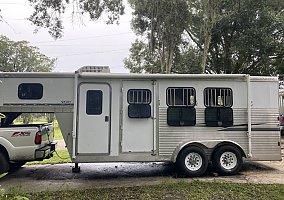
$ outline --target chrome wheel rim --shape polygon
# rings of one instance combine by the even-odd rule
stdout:
[[[231,170],[237,166],[238,161],[236,155],[232,152],[225,152],[221,155],[220,160],[221,167],[227,170]]]
[[[191,171],[196,171],[200,169],[202,165],[202,156],[201,158],[200,154],[193,152],[192,152],[188,154],[185,159],[185,166]]]

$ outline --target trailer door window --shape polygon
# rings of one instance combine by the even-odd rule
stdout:
[[[151,101],[151,91],[147,89],[129,89],[127,93],[127,101],[129,105],[128,106],[128,114],[129,118],[147,118],[151,117],[151,105],[150,107]]]
[[[232,107],[233,103],[233,93],[231,88],[213,88],[209,87],[211,88],[205,88],[204,91],[204,104],[206,108],[205,109],[205,120],[206,126],[220,126],[225,127],[232,126],[233,124],[233,111],[231,107]]]
[[[87,91],[86,106],[86,113],[89,115],[101,115],[102,113],[103,94],[101,90],[89,90]]]
[[[19,99],[32,100],[38,100],[42,98],[43,96],[43,88],[42,84],[38,83],[23,83],[18,86],[18,97]]]
[[[196,122],[196,111],[194,107],[196,104],[196,92],[194,88],[190,87],[168,87],[166,93],[166,102],[168,106],[167,113],[167,124],[170,126],[195,126]]]

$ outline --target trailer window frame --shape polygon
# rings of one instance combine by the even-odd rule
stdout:
[[[233,91],[231,88],[227,87],[208,87],[204,89],[203,93],[205,110],[204,109],[205,122],[206,126],[211,127],[228,127],[233,126],[234,122],[233,111],[232,107],[233,105]]]
[[[193,87],[168,87],[166,90],[166,103],[168,107],[167,110],[167,122],[168,126],[174,126],[178,127],[187,126],[195,126],[196,124],[196,108],[195,110],[196,102],[196,89]]]
[[[42,99],[43,95],[43,85],[40,83],[20,83],[18,86],[18,98],[22,100],[38,100]]]
[[[168,87],[166,90],[166,102],[167,106],[185,106],[192,107],[196,106],[196,91],[194,87]],[[178,90],[182,90],[182,98],[176,98],[181,94],[176,93],[181,91]],[[177,102],[178,99],[181,103],[177,104]],[[195,98],[192,100],[191,97]],[[193,103],[191,102],[193,101]]]
[[[101,90],[87,90],[86,95],[86,114],[89,115],[100,115],[102,114],[103,106],[103,91]]]
[[[231,108],[233,105],[233,91],[231,88],[227,87],[206,87],[203,92],[204,102],[204,106],[207,107],[224,107]]]
[[[135,104],[151,104],[152,100],[152,94],[150,90],[148,89],[129,89],[127,92],[127,100],[128,104],[132,105]]]
[[[150,89],[129,89],[127,92],[127,103],[129,104],[128,107],[128,117],[131,118],[150,118],[151,116],[151,105],[150,105],[152,102],[152,93]]]

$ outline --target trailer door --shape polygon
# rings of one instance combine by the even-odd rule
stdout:
[[[152,152],[154,143],[154,126],[153,115],[155,111],[154,104],[155,98],[152,81],[123,81],[123,112],[122,139],[122,152]]]
[[[89,83],[87,84],[81,84],[79,87],[78,115],[78,129],[77,136],[78,134],[77,152],[80,154],[109,154],[109,149],[110,129],[109,131],[110,123],[110,88],[108,84],[93,84]]]

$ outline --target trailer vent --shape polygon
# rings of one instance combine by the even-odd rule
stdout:
[[[82,67],[76,71],[80,73],[86,72],[90,72],[101,73],[110,73],[110,69],[109,66],[84,66]]]

